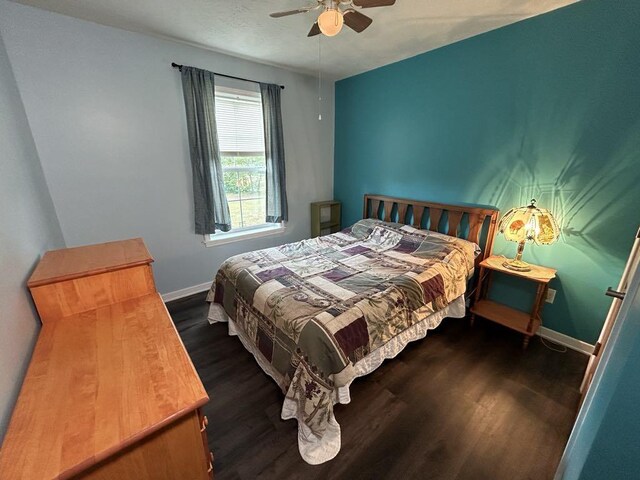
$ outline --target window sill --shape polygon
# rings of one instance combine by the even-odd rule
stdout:
[[[245,240],[281,234],[285,232],[286,228],[284,224],[276,224],[234,232],[216,233],[213,237],[205,234],[203,244],[207,247],[211,247]]]

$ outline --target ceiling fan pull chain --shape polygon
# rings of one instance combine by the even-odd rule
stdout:
[[[322,97],[321,90],[322,84],[321,61],[321,41],[322,35],[319,35],[318,38],[318,120],[321,121],[322,119],[321,107]]]

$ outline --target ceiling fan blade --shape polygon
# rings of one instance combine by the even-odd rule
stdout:
[[[311,28],[307,36],[310,37],[318,35],[321,33],[319,26],[317,22],[315,22]]]
[[[372,19],[361,13],[353,10],[347,10],[343,15],[344,23],[349,27],[355,31],[360,33],[370,26],[373,21]]]
[[[279,18],[287,16],[301,13],[305,13],[311,10],[317,8],[315,7],[309,7],[307,8],[302,8],[294,10],[280,12],[272,13],[271,12],[270,17],[275,18]]]
[[[395,4],[397,0],[353,0],[353,4],[358,7],[365,8],[380,7],[387,6],[391,6]]]

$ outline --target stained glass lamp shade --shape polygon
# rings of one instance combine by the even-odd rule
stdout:
[[[510,209],[501,219],[499,225],[499,231],[509,241],[518,242],[518,247],[516,257],[512,260],[505,261],[502,265],[507,268],[518,271],[530,271],[531,267],[521,259],[524,248],[525,242],[529,241],[541,245],[548,245],[554,243],[558,238],[560,234],[560,230],[558,225],[552,214],[548,210],[536,207],[536,200],[532,199],[530,205]]]

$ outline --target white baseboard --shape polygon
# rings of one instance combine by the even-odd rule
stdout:
[[[160,295],[165,303],[183,298],[199,293],[209,290],[211,288],[212,282],[205,283],[170,292],[162,294]]]
[[[538,331],[538,335],[543,338],[571,349],[590,356],[594,350],[594,345],[589,344],[580,340],[542,326]]]

